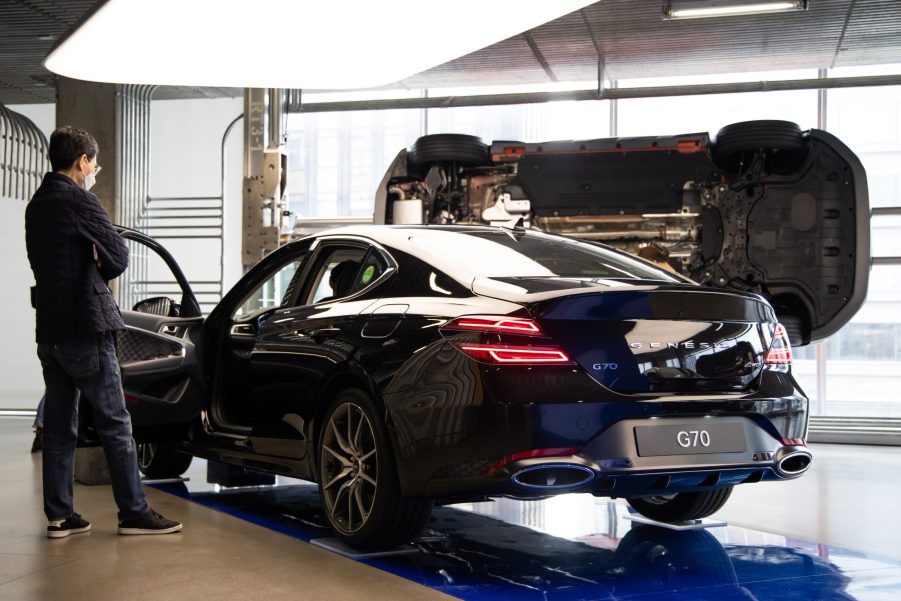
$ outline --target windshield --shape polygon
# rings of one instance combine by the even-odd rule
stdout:
[[[418,233],[409,239],[421,249],[423,258],[433,256],[437,262],[452,256],[456,263],[466,265],[474,277],[554,277],[600,279],[650,279],[681,283],[683,280],[644,261],[599,245],[531,231],[522,234],[497,230],[451,232],[439,230]]]

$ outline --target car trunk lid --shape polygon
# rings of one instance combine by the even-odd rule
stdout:
[[[552,338],[601,385],[621,393],[669,392],[682,393],[713,392],[732,392],[748,389],[763,369],[764,359],[772,335],[770,329],[775,320],[771,307],[760,298],[750,294],[726,293],[688,287],[673,286],[653,289],[638,289],[563,296],[538,302],[530,307],[543,331]]]

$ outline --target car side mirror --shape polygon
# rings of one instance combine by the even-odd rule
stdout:
[[[152,297],[138,302],[133,306],[133,311],[157,315],[163,317],[179,317],[181,305],[174,300],[167,297]]]

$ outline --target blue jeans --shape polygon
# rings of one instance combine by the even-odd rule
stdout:
[[[38,344],[38,355],[41,361],[46,389],[43,436],[43,472],[44,510],[49,521],[63,519],[73,514],[74,455],[78,431],[78,390],[91,406],[95,427],[100,435],[109,470],[120,521],[142,516],[149,510],[144,493],[137,462],[129,415],[126,409],[113,332],[102,332],[88,337],[57,344]]]

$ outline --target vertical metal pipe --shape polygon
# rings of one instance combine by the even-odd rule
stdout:
[[[146,231],[146,222],[145,218],[150,195],[151,173],[150,164],[152,138],[151,133],[151,124],[152,98],[157,86],[145,86],[143,97],[144,117],[143,115],[142,172],[142,182],[140,204],[140,221],[141,231]],[[147,280],[149,267],[146,260],[142,266],[143,281]]]
[[[825,415],[827,399],[827,371],[828,367],[827,350],[827,341],[815,343],[816,369],[816,411],[814,415],[821,416]],[[828,106],[827,89],[817,89],[817,129],[826,130]],[[827,69],[818,69],[818,79],[826,79],[828,75]]]
[[[118,85],[116,89],[114,122],[115,126],[115,143],[114,156],[116,167],[114,174],[116,179],[114,187],[114,202],[116,206],[116,212],[121,214],[124,210],[123,193],[125,180],[122,168],[125,144],[123,139],[124,123],[124,86]],[[128,269],[118,278],[117,295],[117,301],[120,306],[131,308],[126,302],[131,275]],[[133,252],[133,244],[126,242],[130,256]],[[120,221],[119,216],[115,220]]]
[[[36,178],[38,175],[38,163],[40,148],[37,132],[34,129],[28,128],[29,142],[29,146],[28,161],[26,167],[27,195],[30,199],[36,188]]]
[[[15,198],[24,198],[24,192],[21,185],[22,180],[21,175],[21,168],[24,158],[24,139],[19,121],[14,114],[13,122],[16,144],[15,148],[16,152],[14,158],[13,170],[14,176],[14,184],[13,193]]]
[[[276,148],[281,144],[282,140],[283,91],[283,89],[277,88],[268,88],[269,112],[269,131],[268,148]]]
[[[817,342],[815,346],[816,368],[816,411],[813,415],[820,416],[825,416],[827,399],[827,342]]]
[[[610,104],[609,111],[609,137],[618,137],[618,100],[615,98],[609,100]],[[609,89],[615,89],[618,87],[618,82],[614,80],[609,82]]]
[[[7,158],[8,144],[9,136],[8,138],[9,127],[7,114],[7,110],[4,106],[0,105],[0,139],[2,139],[2,143],[0,143],[0,196],[4,197],[8,196],[7,192],[8,176],[8,162]]]
[[[221,200],[220,221],[221,227],[220,234],[220,276],[218,288],[219,300],[224,294],[225,256],[227,236],[226,229],[226,195],[227,181],[226,177],[227,169],[227,143],[231,133],[235,125],[244,118],[243,114],[235,118],[227,127],[223,135],[221,143]]]
[[[3,152],[2,159],[2,189],[0,189],[0,195],[7,197],[12,197],[10,188],[12,175],[11,165],[12,133],[12,127],[9,113],[4,106],[0,112],[2,115]]]
[[[817,107],[817,129],[827,130],[827,111],[828,107],[827,102],[827,98],[828,90],[824,88],[817,90],[817,96],[818,100]],[[818,69],[818,79],[828,79],[828,71],[825,69]]]

